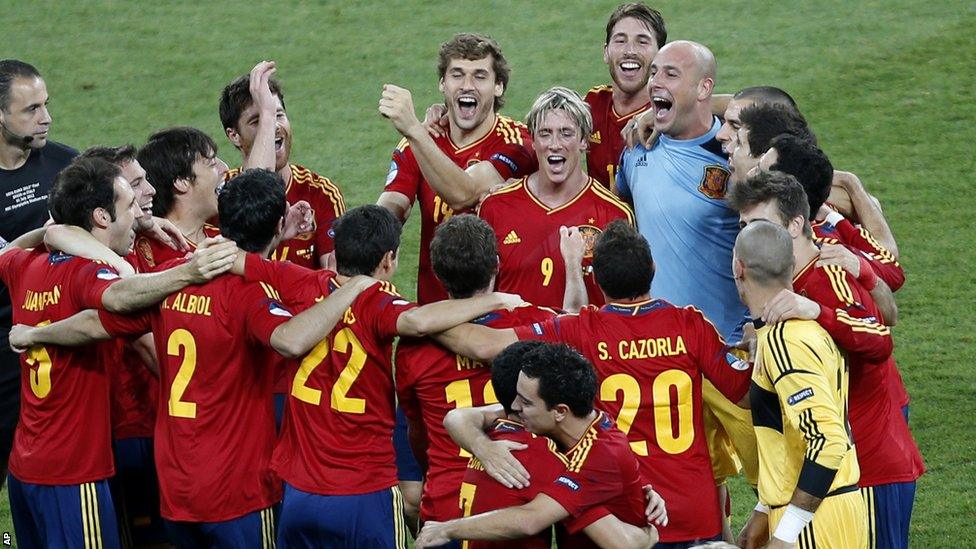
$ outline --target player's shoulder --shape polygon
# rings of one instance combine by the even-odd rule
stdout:
[[[768,330],[757,330],[757,337],[765,350],[764,354],[772,359],[775,368],[780,374],[794,370],[805,370],[810,368],[803,363],[811,360],[817,363],[822,363],[830,357],[839,353],[835,344],[827,331],[815,321],[809,320],[792,319],[770,325]]]
[[[290,167],[292,174],[292,189],[310,191],[316,194],[320,194],[334,196],[341,196],[341,191],[337,185],[329,178],[321,175],[301,165],[291,163]]]
[[[527,181],[527,176],[516,180],[512,181],[488,194],[482,201],[481,206],[483,208],[485,204],[492,204],[501,203],[522,198]]]
[[[624,214],[633,222],[633,214],[631,209],[628,205],[599,182],[591,177],[588,183],[588,191],[594,196],[596,200],[604,204],[610,208]]]
[[[611,85],[605,84],[600,84],[590,88],[585,95],[584,100],[591,105],[606,103],[607,99],[612,97],[613,89]]]

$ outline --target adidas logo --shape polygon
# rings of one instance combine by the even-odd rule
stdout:
[[[508,233],[502,243],[508,245],[513,244],[517,244],[521,242],[521,240],[514,230],[513,230]]]
[[[595,144],[600,144],[601,142],[601,136],[599,131],[596,131],[591,135],[589,141]]]

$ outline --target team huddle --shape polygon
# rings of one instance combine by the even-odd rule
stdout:
[[[607,22],[604,56],[613,83],[580,93],[558,85],[540,94],[522,122],[500,114],[511,71],[499,45],[488,36],[461,32],[439,46],[438,68],[444,101],[418,118],[409,89],[385,84],[377,108],[401,136],[377,203],[347,209],[338,184],[291,160],[292,133],[275,62],[264,61],[223,88],[217,110],[228,141],[241,153],[240,168],[228,169],[213,138],[192,127],[173,127],[153,133],[143,146],[99,146],[79,153],[49,139],[48,89],[36,68],[21,60],[0,60],[0,164],[3,307],[0,444],[18,547],[407,547],[495,547],[906,547],[917,478],[926,470],[909,428],[909,398],[892,353],[897,291],[905,281],[894,238],[879,205],[854,174],[834,169],[791,95],[767,85],[716,95],[717,60],[704,44],[668,41],[663,15],[641,2],[617,6]],[[416,303],[402,297],[391,282],[398,269],[401,232],[416,203],[421,219]],[[754,511],[739,534],[731,531],[728,479],[741,474],[756,494]]]

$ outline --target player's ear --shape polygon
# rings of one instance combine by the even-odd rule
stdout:
[[[711,96],[714,84],[714,80],[711,78],[702,78],[698,85],[698,99],[702,101],[707,99]]]
[[[112,217],[106,208],[98,207],[92,211],[91,216],[92,224],[93,228],[99,228],[103,229],[108,227],[112,221]]]
[[[174,190],[178,193],[183,194],[188,193],[191,187],[191,183],[189,179],[185,178],[179,178],[174,181]]]
[[[499,98],[503,96],[505,89],[505,85],[497,80],[494,89],[494,97]]]
[[[439,80],[438,87],[439,91],[443,94],[445,92],[444,79],[442,76]]]
[[[608,52],[608,44],[604,44],[603,53],[603,62],[608,65],[610,64],[610,60]]]
[[[241,148],[241,139],[239,133],[233,128],[225,128],[225,133],[234,146],[239,149]]]
[[[557,423],[562,421],[571,415],[571,411],[566,404],[558,404],[551,409],[554,419]]]
[[[795,238],[802,234],[805,223],[805,221],[802,216],[795,216],[789,223],[787,228],[791,238]]]

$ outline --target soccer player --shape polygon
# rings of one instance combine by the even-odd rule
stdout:
[[[445,333],[440,340],[456,351],[485,360],[518,339],[533,339],[570,344],[594,364],[600,381],[599,406],[617,419],[639,461],[643,478],[653,485],[669,504],[669,525],[660,529],[662,543],[687,546],[701,540],[718,539],[722,529],[721,515],[702,422],[702,378],[709,379],[728,400],[738,403],[746,394],[749,382],[749,364],[727,354],[725,343],[700,311],[691,307],[679,308],[648,295],[655,269],[646,241],[631,227],[620,221],[612,223],[596,243],[593,264],[596,278],[609,303],[601,308],[593,306],[582,309],[578,315],[565,315],[508,330],[491,330],[466,325]],[[672,411],[661,415],[661,409]]]
[[[855,448],[847,430],[848,372],[844,357],[825,330],[814,321],[790,320],[768,325],[761,321],[765,304],[783,290],[790,289],[794,270],[793,243],[787,230],[771,222],[760,220],[746,225],[736,240],[733,268],[737,287],[757,323],[757,361],[750,390],[750,402],[760,455],[759,508],[768,512],[770,537],[765,547],[867,547],[867,513],[857,488],[859,472]]]
[[[101,348],[90,346],[72,350],[22,343],[25,350],[22,361],[22,407],[11,458],[9,481],[12,514],[20,547],[76,546],[94,544],[116,547],[120,541],[106,479],[113,475],[108,384]],[[202,247],[188,263],[165,272],[121,279],[115,270],[101,263],[39,248],[29,251],[8,246],[0,259],[0,277],[7,283],[15,303],[14,322],[30,326],[47,325],[87,308],[102,308],[123,313],[151,305],[188,284],[203,282],[230,267],[235,246]],[[117,254],[128,254],[134,240],[133,223],[139,211],[133,191],[116,166],[99,159],[79,159],[60,172],[50,195],[50,207],[57,221],[81,227]],[[11,332],[11,343],[16,345],[16,334],[22,327]]]
[[[639,467],[623,433],[617,430],[609,415],[592,408],[597,389],[595,372],[587,360],[565,345],[543,345],[522,356],[514,399],[508,408],[518,416],[529,432],[551,437],[564,455],[565,470],[549,483],[540,486],[536,497],[524,504],[440,523],[431,521],[425,524],[416,542],[418,548],[437,546],[454,540],[508,540],[534,536],[558,521],[564,520],[565,531],[560,531],[559,547],[585,547],[594,545],[582,530],[612,515],[624,523],[641,527],[645,525],[644,504]],[[480,428],[506,416],[501,406],[487,410],[457,410],[469,412],[478,425],[471,429],[453,430],[452,434],[464,447],[487,437]],[[466,506],[478,500],[478,494],[465,490],[462,497]],[[646,537],[640,546],[648,547],[651,540]]]
[[[0,219],[0,244],[13,241],[18,237],[41,226],[48,220],[47,197],[55,177],[77,154],[74,149],[47,139],[52,120],[48,107],[48,95],[46,85],[37,69],[28,63],[14,59],[0,60],[0,211],[5,212]],[[17,422],[20,399],[20,365],[18,356],[9,349],[6,343],[11,324],[12,307],[7,289],[0,284],[0,487],[5,482],[7,465]]]
[[[404,137],[396,147],[384,190],[377,202],[405,222],[415,201],[419,200],[421,213],[421,237],[417,295],[419,303],[427,303],[448,297],[431,267],[429,248],[436,226],[455,213],[468,212],[493,187],[513,178],[519,178],[536,171],[537,165],[528,131],[524,125],[497,113],[504,103],[503,95],[508,85],[510,70],[498,44],[487,36],[462,32],[440,46],[438,62],[439,89],[443,93],[449,121],[447,135],[432,138],[416,116],[409,91],[393,85],[385,85],[378,109]]]
[[[267,362],[267,347],[293,359],[303,355],[336,324],[356,296],[374,281],[361,277],[350,281],[346,288],[294,318],[280,303],[275,289],[265,284],[248,283],[239,277],[227,275],[203,285],[185,289],[166,298],[160,308],[132,317],[104,314],[77,328],[60,323],[32,333],[33,342],[69,344],[75,337],[104,338],[111,336],[142,334],[152,329],[160,362],[162,392],[156,430],[156,452],[162,499],[162,510],[171,538],[181,547],[211,546],[266,547],[274,543],[272,507],[280,498],[282,487],[269,468],[275,437],[271,396],[273,373]],[[225,184],[220,195],[221,224],[226,235],[238,242],[243,250],[269,255],[279,240],[287,207],[280,177],[266,170],[249,170]],[[253,360],[265,367],[254,367]]]
[[[320,175],[301,165],[289,163],[292,144],[292,129],[284,102],[284,95],[280,84],[272,76],[276,70],[275,62],[262,61],[255,66],[249,75],[240,76],[224,88],[220,96],[219,112],[222,126],[228,138],[241,153],[244,159],[243,166],[229,171],[224,178],[228,180],[247,168],[262,168],[277,172],[284,182],[289,205],[307,204],[311,211],[307,213],[314,221],[314,229],[282,241],[272,255],[273,259],[292,262],[310,268],[326,267],[329,263],[329,255],[333,250],[332,224],[346,209],[340,188],[328,178]]]
[[[633,225],[634,219],[630,208],[583,171],[583,156],[592,127],[589,108],[576,92],[562,87],[555,87],[538,96],[526,117],[532,136],[532,145],[539,164],[538,171],[490,194],[479,206],[478,215],[489,223],[495,232],[501,257],[497,285],[499,291],[517,293],[536,305],[559,307],[563,304],[567,268],[560,254],[559,226],[576,226],[588,244],[584,255],[583,274],[589,303],[602,304],[603,299],[590,269],[593,242],[610,222],[622,218]]]
[[[907,547],[916,480],[924,471],[924,463],[896,399],[896,370],[891,351],[892,345],[890,331],[882,324],[883,318],[870,294],[853,276],[836,265],[821,265],[820,254],[809,227],[807,200],[799,183],[791,176],[778,172],[762,172],[735,186],[730,194],[730,203],[739,210],[743,225],[762,218],[784,226],[792,237],[795,266],[791,292],[786,292],[766,305],[763,318],[774,322],[782,318],[799,318],[817,321],[848,355],[850,371],[849,415],[851,430],[856,443],[861,475],[859,483],[872,518],[868,536],[877,547]],[[763,529],[764,516],[758,512],[746,532],[757,536]],[[784,308],[804,307],[805,313],[781,314]]]

